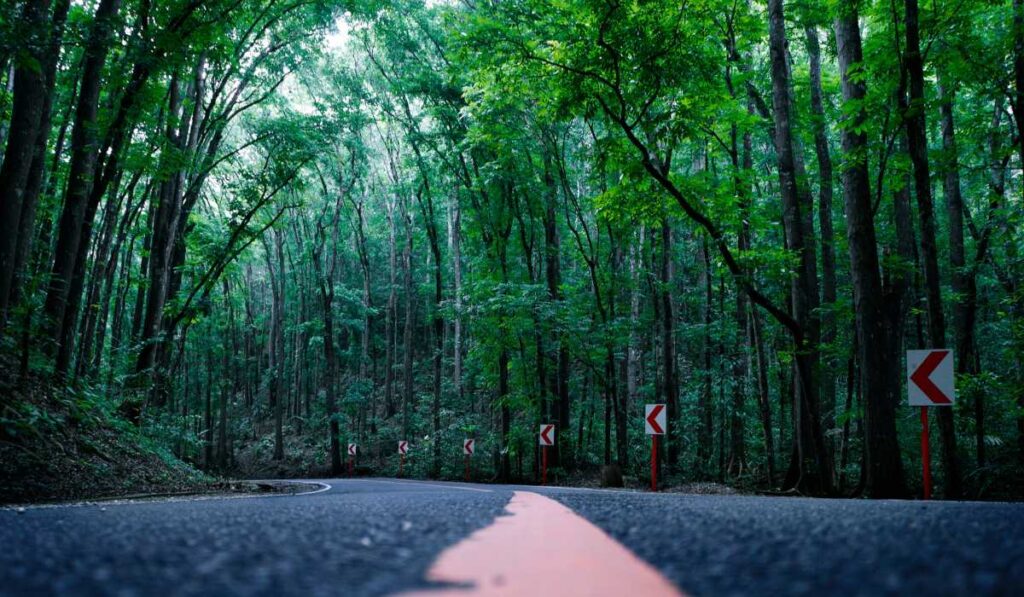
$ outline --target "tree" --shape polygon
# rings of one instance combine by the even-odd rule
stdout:
[[[479,478],[526,483],[539,473],[538,423],[556,423],[558,444],[548,452],[551,476],[643,479],[650,448],[641,426],[644,403],[665,402],[670,416],[659,477],[672,485],[700,478],[805,493],[906,497],[920,481],[902,467],[916,458],[917,426],[901,409],[904,346],[942,345],[950,316],[960,404],[940,415],[946,495],[1008,497],[1024,453],[1020,357],[1024,344],[1019,197],[1022,25],[1020,2],[925,5],[701,1],[697,4],[515,0],[497,3],[356,2],[269,0],[265,2],[101,0],[87,6],[57,1],[5,3],[0,20],[0,228],[1,353],[15,352],[23,378],[56,371],[66,386],[182,459],[225,475],[256,474],[267,461],[284,474],[342,474],[341,441],[363,445],[360,471],[395,474],[394,441],[410,441],[404,475],[461,479],[457,442],[477,438]],[[833,205],[841,181],[843,210]]]
[[[866,404],[865,415],[866,437],[864,475],[866,492],[873,497],[899,497],[905,493],[900,453],[896,445],[895,408],[898,391],[896,364],[898,358],[890,352],[882,301],[882,292],[866,152],[866,135],[859,130],[866,115],[859,104],[864,100],[866,91],[864,83],[852,77],[850,72],[863,61],[858,14],[854,7],[845,7],[836,17],[834,26],[843,88],[843,100],[854,106],[853,119],[843,124],[842,147],[849,160],[842,168],[843,189],[856,316],[857,343],[861,382]]]

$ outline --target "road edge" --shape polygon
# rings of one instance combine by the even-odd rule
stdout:
[[[159,493],[60,502],[13,504],[0,505],[0,511],[13,511],[21,513],[31,510],[57,508],[100,506],[102,510],[109,506],[190,501],[199,501],[253,498],[276,498],[308,496],[328,491],[333,488],[330,484],[319,481],[302,481],[290,480],[245,480],[254,483],[284,482],[297,485],[315,486],[315,489],[291,493],[274,493],[251,491],[232,493],[195,492]]]

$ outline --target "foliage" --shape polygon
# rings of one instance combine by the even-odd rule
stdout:
[[[779,489],[799,432],[797,367],[808,352],[819,360],[820,422],[835,492],[857,493],[867,453],[866,405],[877,398],[860,385],[856,327],[864,318],[849,252],[857,237],[840,184],[853,164],[867,163],[880,278],[887,293],[909,279],[907,308],[889,321],[893,350],[935,344],[970,350],[958,374],[955,437],[969,495],[1019,497],[1024,454],[1024,317],[1020,97],[1014,82],[1015,37],[1010,0],[921,6],[926,86],[924,102],[909,102],[904,2],[785,2],[786,72],[774,71],[766,5],[713,0],[672,3],[586,0],[437,3],[414,0],[373,1],[147,2],[124,0],[100,71],[95,123],[78,118],[84,45],[97,24],[95,5],[72,6],[57,62],[43,149],[45,179],[28,230],[31,248],[3,322],[3,350],[64,386],[49,405],[21,397],[4,404],[3,435],[18,446],[67,428],[110,429],[173,469],[178,458],[212,472],[257,475],[339,474],[348,442],[360,444],[360,472],[397,475],[396,441],[412,442],[404,475],[462,478],[461,439],[477,438],[476,479],[537,479],[536,426],[554,420],[559,427],[551,474],[578,482],[617,462],[633,484],[645,481],[649,444],[640,422],[644,403],[671,403],[664,478],[675,484],[713,480],[762,489]],[[835,279],[835,297],[815,296],[812,319],[824,338],[794,333],[794,293],[804,264],[787,231],[777,143],[782,125],[773,86],[783,74],[810,253],[817,285]],[[948,337],[929,341],[920,214],[905,137],[909,116],[926,116],[944,312],[952,325]],[[96,133],[91,177],[108,185],[73,230],[83,235],[70,316],[51,320],[61,292],[58,243],[71,216],[76,131]],[[0,4],[0,147],[13,123],[13,69],[32,53],[14,3]],[[855,7],[863,27],[863,59],[844,74],[867,87],[865,98],[844,101],[833,22]],[[910,487],[918,486],[917,415],[901,405],[896,412],[897,451]],[[850,132],[866,134],[866,146],[844,153],[839,140]],[[964,208],[949,209],[954,173]],[[950,145],[945,135],[943,102],[951,102]],[[946,461],[937,468],[941,485],[950,486]],[[900,218],[900,201],[908,201],[909,231]],[[811,75],[820,44],[820,83]],[[958,243],[967,259],[953,262]]]

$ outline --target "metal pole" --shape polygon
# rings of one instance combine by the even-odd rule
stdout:
[[[657,435],[651,435],[651,488],[652,492],[657,492]]]
[[[927,407],[920,407],[921,430],[921,452],[923,472],[923,499],[927,500],[931,499],[932,483],[930,465],[929,424]]]
[[[548,462],[547,446],[542,446],[542,472],[541,485],[546,485],[547,473],[547,460]]]

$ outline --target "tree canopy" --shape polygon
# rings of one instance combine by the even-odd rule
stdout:
[[[956,362],[956,406],[929,409],[937,428],[939,485],[946,498],[1020,495],[1024,470],[1024,175],[1024,2],[1001,0],[950,3],[692,0],[677,3],[610,0],[466,2],[328,0],[0,0],[0,332],[3,351],[25,375],[49,375],[184,459],[214,473],[343,472],[345,444],[356,443],[360,470],[395,474],[397,440],[410,441],[406,475],[461,477],[463,437],[477,439],[476,476],[507,481],[539,477],[538,424],[556,424],[552,474],[564,480],[647,478],[644,404],[668,405],[661,477],[671,483],[702,479],[821,495],[910,496],[921,488],[918,413],[907,406],[905,350],[948,347]],[[25,409],[11,401],[4,421]]]

